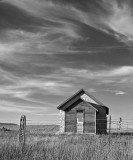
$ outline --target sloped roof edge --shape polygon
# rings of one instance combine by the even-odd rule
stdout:
[[[96,107],[87,102],[82,98],[79,98],[88,105],[92,107],[93,108],[98,112],[98,109],[96,108],[94,108]]]
[[[81,89],[73,95],[65,101],[58,106],[57,109],[59,109],[69,101],[81,92],[85,93],[84,89]]]
[[[103,103],[98,100],[87,91],[85,91],[86,95],[87,95],[100,105],[103,106],[105,106]]]
[[[94,100],[95,101],[100,105],[106,107],[108,111],[108,107],[107,107],[102,103],[94,97],[91,95],[89,94],[91,93],[89,93],[83,89],[81,89],[73,95],[60,105],[56,108],[60,110],[62,110],[60,109],[64,106],[70,101],[74,98],[79,95],[80,96],[84,94],[84,93]],[[80,98],[80,97],[79,96],[79,98]]]

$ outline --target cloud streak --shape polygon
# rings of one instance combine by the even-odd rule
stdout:
[[[127,96],[125,95],[132,90],[133,69],[132,38],[133,35],[132,30],[133,23],[132,18],[132,9],[130,4],[123,1],[120,3],[116,0],[101,0],[97,1],[95,0],[85,1],[73,0],[69,1],[63,0],[43,0],[45,1],[37,0],[4,0],[0,2],[0,37],[1,35],[0,44],[0,98],[4,100],[0,104],[1,110],[6,112],[11,110],[16,113],[21,111],[30,114],[30,108],[34,110],[31,114],[40,114],[57,113],[56,106],[64,99],[81,88],[86,88],[95,94],[100,93],[101,96],[106,91],[110,94]]]
[[[84,23],[97,29],[99,29],[106,33],[112,34],[114,30],[115,33],[116,31],[116,35],[119,36],[119,33],[125,35],[129,40],[132,39],[132,28],[133,24],[132,19],[132,9],[130,5],[131,4],[130,2],[132,1],[128,1],[128,3],[123,2],[122,0],[121,4],[116,0],[111,1],[107,0],[97,2],[95,1],[89,4],[95,9],[96,12],[93,12],[93,9],[89,9],[88,13],[85,9],[90,5],[87,4],[90,2],[80,3],[81,4],[79,5],[84,6],[79,8],[76,2],[70,5],[68,1],[64,7],[64,5],[63,1],[58,1],[58,3],[54,3],[54,1],[40,1],[30,0],[32,1],[24,0],[20,1],[22,2],[15,0],[10,1],[8,0],[4,0],[3,3],[8,3],[17,7],[23,10],[32,15],[45,19],[45,18],[51,21],[55,21],[61,24],[65,24],[65,26],[59,31],[62,32],[62,31],[66,33],[70,36],[70,35],[77,38],[79,35],[75,32],[75,28],[74,24],[72,27],[72,21],[70,20],[80,21],[78,22]],[[97,7],[101,7],[101,11],[99,8]],[[86,4],[86,8],[85,7]]]
[[[90,79],[94,79],[113,77],[129,76],[133,74],[133,67],[129,66],[123,66],[121,67],[109,70],[103,70],[105,71],[101,70],[95,71],[92,72],[91,70],[83,69],[79,69],[65,68],[61,69],[65,72],[63,73],[66,74],[73,76],[71,75],[79,77],[81,76],[82,78],[82,76],[87,78]]]
[[[122,95],[127,94],[125,92],[121,91],[116,91],[116,93],[114,94],[118,95]]]

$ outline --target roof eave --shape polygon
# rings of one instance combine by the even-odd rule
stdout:
[[[83,89],[81,89],[73,95],[64,102],[60,104],[57,108],[59,110],[61,110],[62,106],[64,105],[75,96],[81,92],[84,92],[85,94],[85,90]]]
[[[93,96],[88,93],[90,92],[84,91],[87,95],[95,101],[100,105],[103,106],[105,106],[103,103],[98,100]]]
[[[88,105],[89,105],[93,108],[98,112],[98,110],[93,106],[89,103],[87,103],[83,98],[79,98]]]

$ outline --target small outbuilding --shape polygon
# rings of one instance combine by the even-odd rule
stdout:
[[[82,133],[99,134],[106,134],[107,132],[107,116],[109,113],[109,108],[95,98],[86,91],[83,89],[81,89],[71,97],[59,106],[57,107],[60,111],[60,115],[61,115],[60,119],[61,123],[61,132]]]

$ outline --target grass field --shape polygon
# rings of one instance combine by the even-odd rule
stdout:
[[[29,126],[27,127],[26,138],[26,144],[22,149],[19,145],[18,140],[18,130],[6,131],[0,131],[0,160],[132,160],[133,158],[133,137],[131,136],[120,136],[112,135],[110,138],[110,144],[109,141],[109,136],[107,135],[98,135],[96,136],[90,135],[64,134],[61,135],[55,133],[59,132],[58,131],[58,126]]]

